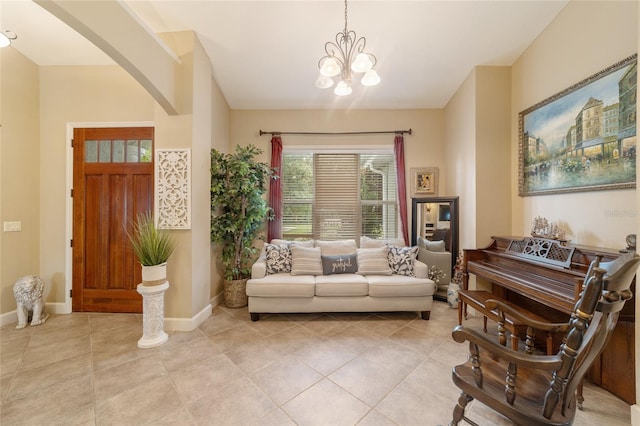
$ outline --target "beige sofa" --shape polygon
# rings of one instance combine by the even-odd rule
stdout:
[[[257,321],[262,313],[360,312],[419,311],[423,319],[428,320],[436,287],[433,281],[427,278],[428,270],[425,264],[417,260],[417,248],[401,247],[390,242],[363,237],[358,248],[354,240],[293,242],[281,240],[275,240],[265,246],[260,257],[252,266],[252,276],[247,283],[248,308],[252,320]]]

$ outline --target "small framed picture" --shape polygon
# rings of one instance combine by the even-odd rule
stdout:
[[[425,195],[437,195],[438,175],[438,168],[434,167],[430,167],[426,168],[413,168],[409,171],[412,179],[411,183],[412,197],[419,197]]]

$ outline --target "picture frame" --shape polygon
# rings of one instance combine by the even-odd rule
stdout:
[[[637,53],[548,98],[519,113],[518,196],[530,196],[571,192],[636,188],[635,156],[636,150]]]
[[[438,183],[438,167],[426,167],[422,168],[410,168],[412,198],[418,197],[426,195],[437,195]]]

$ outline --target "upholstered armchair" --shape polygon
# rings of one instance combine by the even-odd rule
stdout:
[[[428,266],[430,273],[439,272],[436,283],[437,287],[437,292],[445,293],[451,280],[452,266],[452,254],[446,250],[444,241],[431,241],[418,236],[417,243],[419,248],[418,255],[418,260],[424,263]]]

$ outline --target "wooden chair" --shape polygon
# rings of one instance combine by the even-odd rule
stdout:
[[[580,299],[576,303],[563,343],[556,355],[539,355],[511,350],[485,333],[460,326],[455,327],[451,336],[458,343],[469,342],[469,361],[453,368],[452,380],[462,391],[454,410],[451,425],[457,425],[462,419],[473,425],[477,424],[465,417],[465,408],[470,401],[476,399],[520,425],[569,425],[573,423],[576,407],[576,390],[586,372],[605,347],[607,342],[615,327],[620,310],[632,296],[630,289],[640,258],[636,253],[627,253],[614,261],[599,265],[596,260],[591,264]],[[491,301],[499,311],[505,310],[520,322],[537,327],[542,326],[536,321],[532,322],[524,315],[498,301]]]

